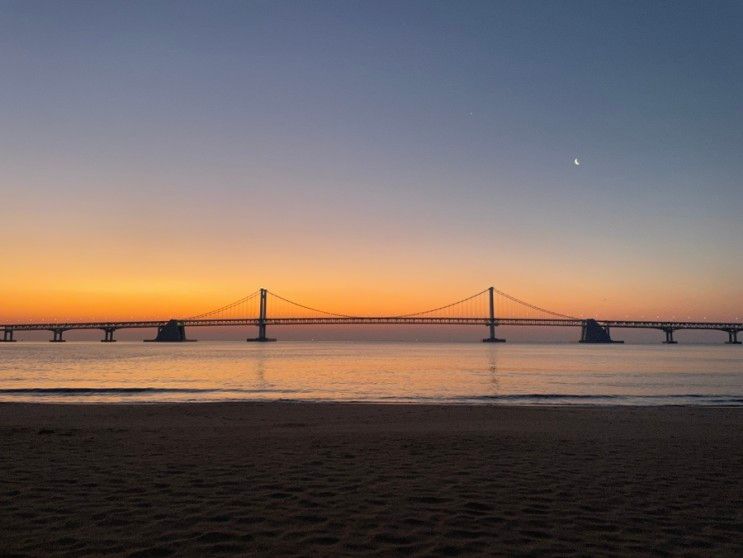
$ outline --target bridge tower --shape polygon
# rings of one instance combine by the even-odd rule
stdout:
[[[505,342],[506,340],[495,337],[495,330],[496,324],[495,315],[494,292],[494,287],[491,286],[488,290],[489,292],[489,317],[488,321],[489,333],[489,337],[482,340],[484,342],[488,343],[492,343]]]
[[[248,342],[270,342],[277,340],[274,338],[268,338],[266,334],[267,306],[267,297],[268,291],[264,288],[260,288],[260,301],[258,323],[258,337],[253,339],[247,339]]]

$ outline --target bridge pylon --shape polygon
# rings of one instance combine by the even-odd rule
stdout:
[[[489,292],[489,317],[488,321],[489,333],[489,337],[483,339],[482,341],[486,343],[498,343],[505,342],[505,339],[497,338],[495,336],[495,331],[496,323],[495,316],[494,293],[494,287],[491,286],[488,290]]]
[[[266,331],[267,323],[266,325],[267,313],[267,297],[268,291],[264,288],[260,288],[260,300],[258,324],[258,338],[247,339],[248,342],[273,342],[277,340],[274,338],[267,338]]]
[[[114,333],[116,328],[110,327],[105,327],[107,328],[103,328],[104,333],[104,337],[105,338],[100,341],[107,343],[116,342],[116,339],[114,339]]]
[[[49,330],[53,332],[53,337],[50,341],[50,342],[59,343],[65,342],[65,339],[63,339],[63,334],[65,330],[66,329],[60,328],[56,328]]]

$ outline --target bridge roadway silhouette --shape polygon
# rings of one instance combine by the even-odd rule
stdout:
[[[743,322],[720,322],[661,320],[607,320],[571,317],[537,307],[490,287],[472,296],[441,307],[413,314],[386,316],[351,316],[319,310],[288,300],[265,289],[261,289],[239,301],[197,316],[181,319],[157,320],[52,322],[0,324],[3,335],[0,342],[13,342],[16,331],[51,331],[53,336],[50,342],[64,342],[63,333],[72,330],[101,330],[105,333],[102,342],[114,342],[114,331],[121,329],[157,329],[157,335],[152,342],[188,342],[185,327],[258,327],[258,336],[247,341],[267,342],[276,340],[267,336],[267,326],[350,325],[464,325],[487,327],[489,335],[482,342],[496,343],[506,341],[495,336],[495,328],[499,326],[560,327],[581,327],[581,343],[622,343],[611,338],[611,328],[656,329],[665,333],[665,343],[676,344],[673,333],[679,330],[714,330],[728,333],[727,344],[740,344],[737,334],[743,330]],[[546,317],[500,317],[495,310],[495,296],[533,312],[546,314]],[[314,314],[302,316],[280,315],[271,318],[268,313],[268,299],[270,295],[279,300]],[[478,298],[483,298],[485,309],[480,316],[445,315],[455,313],[459,307]],[[222,315],[237,308],[238,313],[252,301],[255,305],[256,317],[226,317]]]

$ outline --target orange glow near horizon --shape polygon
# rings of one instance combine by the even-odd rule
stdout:
[[[113,320],[183,318],[209,311],[239,299],[257,289],[259,284],[243,288],[234,284],[188,284],[173,277],[172,284],[162,280],[149,285],[144,282],[112,284],[105,289],[88,284],[51,285],[46,290],[43,285],[14,287],[5,284],[0,323],[52,321]],[[369,283],[353,286],[346,284],[329,287],[327,282],[292,284],[291,279],[264,284],[269,290],[295,301],[326,311],[352,315],[395,315],[425,310],[453,302],[486,288],[489,284],[401,284],[373,285]],[[543,285],[526,288],[522,284],[519,289],[499,288],[521,299],[553,311],[580,317],[594,317],[610,319],[653,319],[730,320],[741,321],[741,317],[728,309],[723,292],[711,297],[686,300],[683,292],[668,292],[663,297],[651,292],[642,299],[629,297],[627,302],[618,296],[606,301],[601,291],[554,291]],[[269,316],[272,310],[277,313],[276,307],[269,307]]]
[[[584,224],[551,223],[552,235],[538,235],[510,222],[501,225],[490,217],[452,224],[449,212],[433,213],[431,219],[407,222],[405,210],[374,207],[372,193],[337,213],[331,212],[334,196],[305,213],[273,214],[283,203],[310,204],[314,199],[295,190],[301,177],[271,177],[265,213],[256,212],[253,204],[235,194],[216,201],[208,192],[193,193],[190,199],[173,198],[157,204],[140,195],[109,201],[102,193],[91,195],[90,210],[60,198],[23,198],[22,207],[28,211],[9,214],[3,224],[10,230],[24,230],[2,246],[3,272],[0,276],[0,322],[105,319],[161,319],[194,315],[225,305],[263,287],[304,304],[333,312],[358,315],[401,314],[439,306],[466,297],[491,285],[518,298],[562,314],[611,319],[649,319],[738,320],[743,312],[743,294],[737,281],[741,260],[721,256],[720,250],[687,250],[694,238],[679,238],[674,251],[636,240],[611,243],[606,237],[591,235]],[[270,198],[280,190],[291,192],[291,201]],[[147,182],[154,191],[161,186],[154,177]],[[122,180],[117,191],[126,192],[129,184]],[[30,214],[35,224],[26,228]]]
[[[714,253],[696,252],[694,261],[676,257],[658,257],[654,251],[595,245],[593,239],[573,240],[573,244],[505,231],[497,248],[484,247],[479,228],[454,234],[444,225],[433,230],[416,226],[403,230],[383,216],[359,230],[357,219],[342,214],[333,220],[311,220],[277,227],[265,224],[266,234],[255,241],[253,229],[264,227],[233,214],[225,225],[212,216],[206,221],[193,220],[189,209],[180,219],[143,221],[142,213],[118,211],[109,224],[100,214],[77,221],[57,215],[2,247],[4,268],[0,278],[0,323],[98,319],[160,319],[191,316],[220,307],[263,287],[296,301],[331,312],[356,315],[393,315],[423,310],[459,300],[491,285],[520,299],[565,315],[611,319],[640,319],[743,320],[743,293],[735,280],[737,259],[718,264]],[[23,219],[14,215],[7,225],[23,228]]]

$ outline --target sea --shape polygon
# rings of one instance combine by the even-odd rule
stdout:
[[[233,401],[273,401],[477,404],[482,405],[674,405],[743,406],[743,345],[680,345],[485,344],[481,343],[280,341],[275,343],[249,343],[233,341],[205,341],[169,344],[119,341],[111,344],[96,342],[69,342],[58,344],[43,342],[0,343],[0,401],[56,403],[143,403]]]

